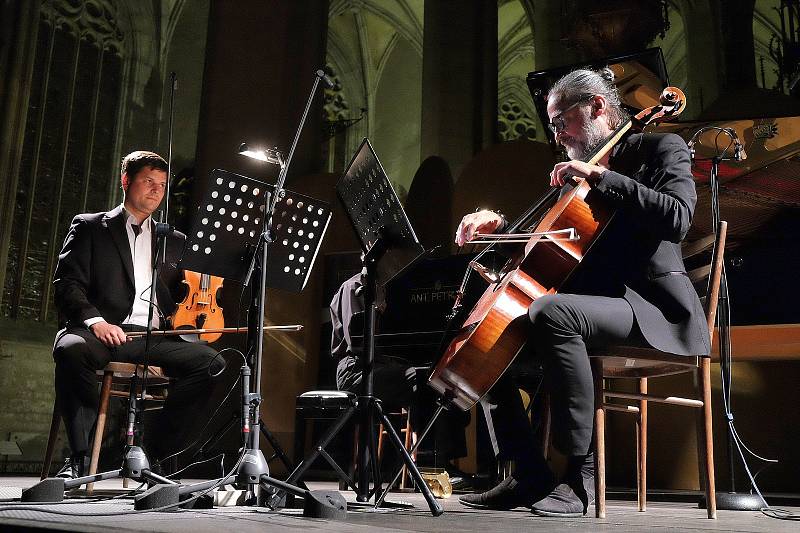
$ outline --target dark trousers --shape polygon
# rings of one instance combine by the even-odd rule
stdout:
[[[96,422],[99,395],[96,371],[105,367],[108,362],[143,363],[145,340],[141,337],[114,348],[105,347],[87,328],[70,328],[59,331],[54,346],[56,401],[64,422],[72,455],[87,454],[93,429]],[[189,343],[175,338],[152,337],[148,364],[160,366],[175,382],[170,388],[158,427],[162,428],[162,434],[147,436],[151,458],[160,458],[178,449],[184,434],[203,412],[211,393],[211,373],[217,374],[225,365],[221,358],[214,358],[216,351],[207,345]]]
[[[545,389],[550,393],[553,428],[553,444],[563,453],[569,456],[586,455],[591,451],[594,415],[594,395],[592,373],[588,353],[588,348],[617,344],[645,346],[645,342],[638,329],[632,309],[625,299],[612,297],[566,294],[554,294],[539,298],[528,308],[531,325],[530,341],[518,358],[524,364],[537,360],[543,367]],[[490,400],[498,405],[493,418],[502,454],[524,466],[539,448],[524,412],[517,389],[511,378],[504,376],[490,391]]]

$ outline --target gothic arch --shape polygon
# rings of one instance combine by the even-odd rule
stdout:
[[[674,0],[670,0],[668,4],[669,22],[670,26],[662,40],[659,36],[653,41],[652,45],[661,47],[671,84],[683,88],[687,86],[687,45],[685,35],[684,15],[680,4]]]
[[[502,142],[523,138],[534,140],[543,134],[539,131],[536,111],[526,84],[527,73],[535,69],[535,49],[533,36],[532,7],[530,0],[502,0],[498,5],[498,129]]]
[[[329,9],[329,19],[350,12],[355,14],[364,13],[371,13],[383,19],[399,33],[402,37],[408,41],[421,57],[423,44],[423,26],[421,20],[423,3],[418,0],[396,0],[389,2],[378,0],[332,0]]]
[[[337,137],[336,143],[345,143],[344,153],[352,153],[365,135],[371,137],[375,134],[376,118],[376,98],[390,62],[398,60],[394,54],[399,45],[407,52],[409,47],[421,65],[423,38],[423,0],[332,0],[329,9],[328,42],[327,62],[338,82],[334,90],[327,90],[325,108],[328,121],[335,121],[346,126],[355,124]],[[343,164],[341,154],[335,163],[329,162],[329,170]],[[355,122],[361,108],[367,109],[363,119]],[[343,147],[337,146],[335,150],[341,152]]]

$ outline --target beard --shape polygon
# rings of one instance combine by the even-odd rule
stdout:
[[[584,123],[581,129],[581,136],[572,138],[572,142],[570,146],[565,145],[568,157],[572,160],[586,160],[591,153],[604,141],[606,137],[596,119],[592,121],[588,109],[584,116]]]

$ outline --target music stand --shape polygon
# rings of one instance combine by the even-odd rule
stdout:
[[[242,282],[248,273],[256,241],[261,234],[265,207],[275,188],[258,180],[221,169],[214,169],[187,238],[186,248],[180,266],[189,270],[206,273]],[[299,293],[305,287],[331,217],[331,211],[328,204],[295,192],[284,189],[284,196],[277,202],[273,231],[276,253],[271,254],[267,270],[267,286]],[[277,457],[289,472],[294,467],[277,440],[259,416],[259,430],[276,453],[270,459]],[[240,416],[236,411],[227,423],[205,443],[216,443]]]
[[[291,466],[277,441],[265,427],[260,416],[260,359],[262,336],[256,322],[263,317],[263,300],[265,287],[276,288],[299,293],[306,285],[325,232],[331,219],[331,210],[327,203],[284,189],[279,189],[279,198],[275,201],[271,220],[266,219],[276,187],[257,180],[220,169],[215,169],[194,220],[180,267],[241,281],[247,286],[252,273],[266,286],[254,287],[249,320],[249,339],[252,373],[246,363],[242,367],[242,429],[245,453],[236,476],[238,482],[249,486],[262,484],[287,490],[287,485],[268,476],[269,469],[259,448],[258,435],[262,431],[288,470]],[[263,246],[271,244],[268,262]],[[288,491],[298,494],[296,487]],[[267,269],[263,279],[261,269]]]
[[[257,241],[261,234],[267,195],[272,196],[275,186],[221,169],[214,169],[211,174],[211,179],[193,223],[181,262],[182,268],[240,281],[246,278]],[[272,228],[274,244],[267,270],[267,283],[269,287],[295,292],[302,291],[308,280],[331,216],[330,206],[326,203],[283,188],[283,197],[278,200]]]
[[[382,504],[377,495],[381,492],[381,481],[377,461],[376,444],[373,428],[375,419],[381,419],[393,446],[401,457],[426,500],[432,514],[437,517],[443,512],[395,430],[383,411],[380,402],[373,394],[373,373],[375,342],[375,328],[378,302],[376,302],[377,287],[386,283],[424,254],[424,249],[417,238],[395,192],[368,139],[364,140],[336,186],[337,194],[360,241],[364,255],[364,298],[365,302],[364,347],[362,354],[362,390],[355,406],[346,410],[320,440],[311,455],[303,460],[287,479],[288,483],[296,483],[321,453],[348,485],[354,488],[359,502],[367,502],[373,493],[376,497],[375,508]],[[356,413],[360,417],[357,468],[357,484],[353,482],[323,449]],[[372,467],[373,491],[369,489],[370,463]]]

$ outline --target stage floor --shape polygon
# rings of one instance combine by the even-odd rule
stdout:
[[[600,520],[593,517],[594,507],[590,507],[590,515],[579,519],[537,518],[525,509],[503,512],[484,511],[467,508],[459,504],[456,496],[440,501],[446,512],[439,517],[432,517],[422,496],[414,493],[391,493],[388,500],[413,504],[414,509],[372,511],[351,510],[343,521],[304,518],[299,510],[270,511],[265,508],[229,507],[198,511],[152,512],[137,514],[122,514],[133,510],[132,499],[98,502],[87,502],[71,498],[68,503],[36,505],[44,510],[54,510],[64,514],[52,514],[27,508],[0,512],[0,530],[26,530],[107,531],[111,529],[117,532],[136,531],[177,532],[263,531],[267,527],[270,531],[357,532],[380,531],[465,532],[493,533],[541,529],[550,532],[571,532],[577,530],[606,531],[734,531],[761,532],[798,531],[798,523],[770,518],[759,512],[718,511],[718,520],[707,520],[705,511],[687,502],[649,502],[647,512],[637,512],[635,501],[607,501],[607,519]],[[19,498],[22,488],[32,486],[39,479],[18,477],[2,477],[0,481],[0,507],[25,505],[18,502],[9,503],[11,498]],[[109,490],[122,489],[121,480],[111,480],[96,484],[96,488]],[[336,490],[335,483],[309,483],[311,490]],[[353,492],[343,492],[348,502],[355,501]],[[800,515],[800,507],[782,507]],[[106,516],[85,516],[91,513],[102,513]]]

